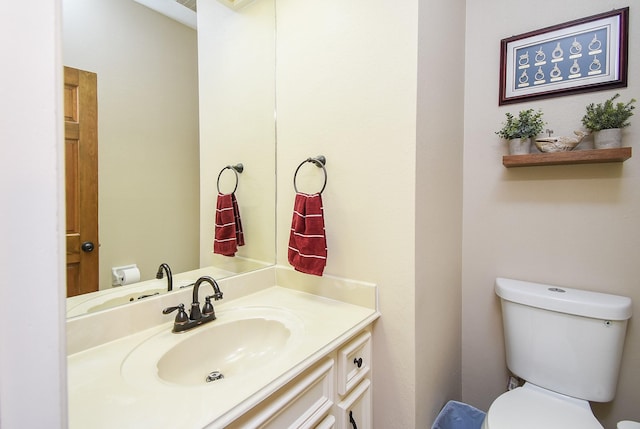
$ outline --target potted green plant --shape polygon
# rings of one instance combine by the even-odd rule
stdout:
[[[542,118],[543,114],[541,110],[528,109],[520,111],[517,117],[507,111],[506,118],[502,128],[495,133],[502,138],[509,141],[509,150],[510,154],[525,154],[530,153],[531,139],[541,133],[544,128],[545,123]]]
[[[582,119],[582,123],[587,129],[593,133],[594,139],[594,147],[597,149],[621,147],[622,128],[629,126],[629,119],[633,114],[634,107],[633,103],[637,101],[633,99],[626,103],[614,101],[621,96],[617,93],[603,103],[596,104],[592,103],[586,106],[586,112]]]

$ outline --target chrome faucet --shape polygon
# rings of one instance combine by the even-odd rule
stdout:
[[[220,289],[216,281],[212,278],[207,276],[203,276],[196,281],[193,287],[193,293],[190,311],[188,317],[183,304],[177,306],[165,308],[162,314],[168,314],[178,309],[172,332],[177,333],[186,331],[216,319],[215,312],[211,299],[212,298],[217,301],[223,298],[223,294]],[[205,303],[201,310],[199,300],[199,287],[204,282],[209,283],[212,287],[214,291],[213,295],[205,297]]]
[[[168,292],[172,291],[173,287],[173,282],[171,270],[168,264],[166,263],[162,263],[159,267],[156,276],[157,279],[162,279],[163,277],[163,272],[166,272],[167,280],[167,290]]]

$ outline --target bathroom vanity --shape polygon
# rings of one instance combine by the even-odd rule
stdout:
[[[279,266],[219,281],[225,299],[215,303],[216,320],[180,334],[171,333],[174,315],[162,315],[162,308],[191,303],[191,289],[68,320],[68,338],[69,422],[71,428],[177,428],[317,427],[324,428],[371,428],[372,326],[379,316],[375,285],[337,278],[308,276]],[[184,274],[188,277],[206,275],[206,269]],[[209,292],[201,288],[201,302]]]

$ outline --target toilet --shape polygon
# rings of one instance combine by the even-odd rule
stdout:
[[[511,372],[525,381],[524,385],[500,395],[490,406],[482,426],[483,429],[604,429],[593,414],[589,401],[610,402],[615,394],[627,323],[631,315],[631,299],[626,297],[497,277],[494,290],[501,300],[507,367]],[[638,429],[637,426],[624,426],[625,422],[619,422],[619,429]]]

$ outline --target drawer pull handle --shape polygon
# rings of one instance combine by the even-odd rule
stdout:
[[[355,419],[354,419],[352,411],[350,411],[349,414],[349,419],[351,426],[352,424],[353,429],[357,429],[357,425]]]
[[[353,364],[354,363],[359,368],[361,368],[363,363],[363,362],[362,358],[354,358]]]

